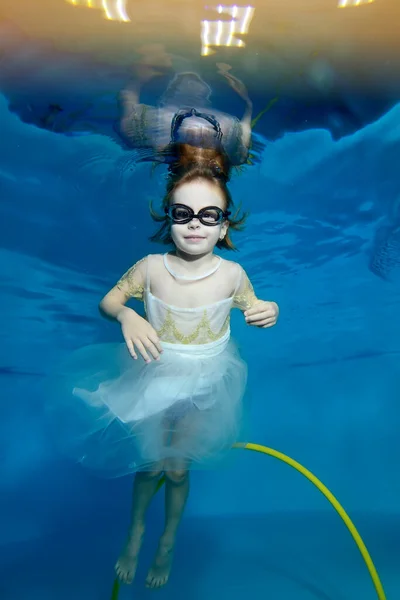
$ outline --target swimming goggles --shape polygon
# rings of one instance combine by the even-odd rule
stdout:
[[[196,215],[190,207],[182,204],[173,204],[165,208],[165,213],[175,224],[186,224],[195,218],[196,218],[203,224],[207,226],[214,226],[219,224],[231,214],[230,211],[223,211],[220,207],[211,206],[203,208]]]
[[[209,115],[205,113],[200,113],[194,107],[188,111],[181,110],[177,112],[174,116],[172,120],[171,127],[171,141],[176,143],[178,131],[183,121],[188,117],[195,116],[203,119],[210,123],[213,127],[215,131],[215,137],[220,141],[222,138],[222,131],[219,123],[213,115]]]

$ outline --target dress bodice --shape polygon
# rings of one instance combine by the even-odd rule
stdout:
[[[165,302],[151,292],[151,260],[148,260],[146,281],[144,296],[147,318],[156,331],[161,341],[174,344],[196,345],[201,344],[206,344],[229,338],[230,332],[230,312],[233,305],[234,295],[213,303],[192,308],[179,307]],[[192,281],[196,281],[214,274],[220,266],[221,260],[216,268],[198,278],[193,278]],[[173,278],[177,277],[168,264],[166,254],[163,258],[165,267]]]
[[[198,345],[210,344],[230,339],[230,311],[234,307],[244,311],[252,307],[258,301],[248,276],[239,264],[219,259],[212,270],[197,277],[184,277],[173,272],[168,262],[167,255],[148,255],[133,265],[117,282],[116,287],[124,293],[126,301],[132,298],[144,301],[147,319],[154,328],[162,342],[173,344]],[[202,285],[202,280],[208,280],[206,286]]]

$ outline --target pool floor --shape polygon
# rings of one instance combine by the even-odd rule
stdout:
[[[218,599],[241,600],[245,598],[283,600],[373,600],[378,598],[366,567],[354,542],[337,515],[327,511],[322,513],[288,513],[233,517],[185,518],[181,528],[169,584],[161,590],[151,591],[144,587],[145,576],[157,543],[156,533],[161,523],[153,523],[144,545],[136,579],[132,586],[122,586],[119,600],[150,598],[153,594],[166,599],[211,600]],[[1,599],[8,600],[110,600],[113,581],[113,565],[123,539],[121,528],[87,521],[46,538],[1,547]],[[387,600],[397,600],[400,596],[400,516],[352,516],[371,554],[385,589]]]

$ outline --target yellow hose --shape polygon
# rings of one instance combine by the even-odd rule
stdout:
[[[259,444],[247,443],[235,443],[232,448],[238,449],[239,448],[254,451],[272,456],[292,467],[306,477],[309,481],[315,485],[318,489],[326,498],[337,512],[345,524],[353,538],[363,558],[369,572],[378,596],[378,600],[386,600],[386,596],[381,582],[376,569],[369,553],[361,537],[352,521],[342,506],[325,485],[314,475],[307,469],[299,463],[281,452],[275,450]],[[112,593],[111,600],[118,600],[120,587],[120,583],[117,577],[114,582]],[[165,481],[164,475],[158,483],[156,492],[161,488]]]
[[[346,512],[339,502],[324,484],[314,475],[307,469],[299,463],[286,455],[280,452],[262,445],[250,443],[236,443],[232,448],[240,448],[258,452],[272,456],[292,467],[306,477],[309,481],[315,485],[318,489],[326,498],[337,512],[345,524],[353,538],[364,560],[374,585],[379,600],[386,600],[386,596],[381,582],[376,569],[369,553],[362,539],[355,526]]]

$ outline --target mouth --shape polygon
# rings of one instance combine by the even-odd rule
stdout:
[[[190,235],[192,236],[185,236],[185,239],[188,240],[201,240],[205,239],[204,237],[200,236]]]

